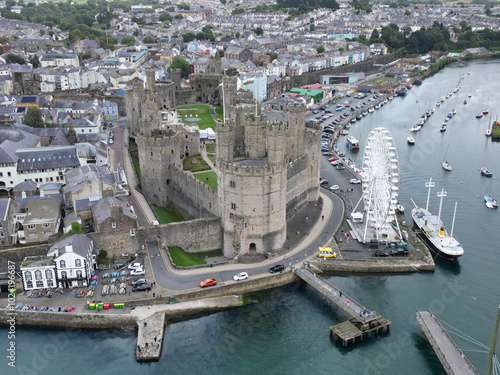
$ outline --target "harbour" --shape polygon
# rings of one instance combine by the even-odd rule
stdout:
[[[492,100],[497,95],[491,86],[477,82],[468,83],[468,79],[495,81],[487,74],[498,74],[498,62],[475,62],[462,66],[451,66],[409,91],[405,98],[396,98],[388,105],[353,125],[350,134],[362,134],[360,145],[371,127],[384,126],[390,130],[396,140],[401,168],[401,202],[411,208],[410,198],[424,203],[427,193],[423,182],[433,176],[439,189],[443,186],[448,192],[442,215],[445,225],[451,226],[454,202],[459,204],[455,231],[466,252],[457,265],[438,263],[435,273],[389,276],[379,275],[331,276],[333,283],[391,320],[392,333],[376,340],[365,341],[354,350],[340,350],[329,341],[325,327],[331,326],[332,320],[345,321],[345,313],[311,297],[308,286],[295,285],[259,294],[260,304],[174,324],[167,328],[161,361],[141,367],[141,372],[152,373],[163,370],[174,374],[216,369],[218,373],[254,373],[260,370],[269,373],[303,373],[312,369],[320,373],[334,367],[339,374],[366,374],[406,372],[424,374],[444,374],[439,362],[421,333],[413,315],[415,307],[427,306],[445,321],[466,331],[482,342],[489,343],[494,320],[494,310],[500,298],[496,268],[497,251],[491,244],[495,243],[495,227],[499,225],[498,211],[486,209],[482,198],[487,186],[478,171],[485,161],[498,160],[499,148],[483,135],[488,122],[475,123],[475,114],[483,107],[478,98],[488,96],[478,90],[492,90]],[[432,91],[433,84],[448,87],[447,82],[455,82],[459,72],[471,69],[471,75],[464,80],[463,89],[468,88],[474,93],[466,106],[477,106],[466,113],[457,104],[457,115],[445,133],[438,132],[442,117],[430,118],[422,130],[414,134],[416,144],[413,149],[406,144],[411,118],[403,124],[404,115],[415,105],[415,97],[425,102],[426,90]],[[108,333],[81,332],[74,341],[88,348],[84,353],[65,347],[62,352],[76,358],[75,362],[85,368],[104,365],[104,359],[88,364],[99,350],[113,350],[113,356],[106,361],[111,367],[108,373],[118,373],[127,369],[140,369],[128,358],[135,347],[135,336],[122,332],[114,336]],[[42,350],[47,331],[28,329],[19,333],[20,342],[30,340],[37,349]],[[487,357],[480,353],[466,353],[480,373],[484,373]],[[454,168],[449,175],[440,166],[447,143],[451,145],[447,158]],[[20,349],[19,361],[28,361],[29,349]],[[494,176],[500,172],[497,164],[487,163]],[[497,197],[500,191],[493,183],[492,195]],[[431,212],[437,212],[436,197],[431,205]],[[51,373],[63,373],[59,363]],[[469,325],[472,317],[477,318],[474,328]],[[328,353],[317,362],[317,353]],[[348,153],[349,157],[356,159],[355,153]],[[68,365],[67,359],[62,359],[60,363]],[[229,352],[232,361],[226,361]],[[210,351],[203,350],[210,344]]]

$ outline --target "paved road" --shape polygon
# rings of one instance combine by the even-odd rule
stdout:
[[[217,266],[213,268],[205,268],[186,271],[174,270],[171,266],[164,253],[160,253],[157,241],[151,241],[147,243],[147,251],[150,258],[154,275],[154,279],[158,285],[171,291],[177,291],[194,288],[199,288],[199,282],[207,278],[216,278],[219,284],[228,282],[233,283],[233,276],[237,273],[243,271],[248,272],[250,278],[255,277],[264,276],[269,274],[269,268],[277,264],[283,264],[287,267],[297,265],[307,259],[317,255],[318,247],[325,245],[330,239],[339,226],[343,218],[344,209],[341,199],[337,196],[329,192],[323,191],[324,195],[331,200],[331,214],[325,217],[325,222],[321,221],[317,223],[317,227],[312,229],[309,237],[314,236],[308,245],[304,245],[299,249],[293,249],[288,253],[293,255],[280,256],[273,260],[268,260],[260,263],[248,265],[242,264],[232,264]],[[320,229],[319,226],[325,226]]]

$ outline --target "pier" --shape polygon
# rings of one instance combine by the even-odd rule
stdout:
[[[136,360],[144,362],[147,361],[158,361],[161,353],[162,348],[165,320],[165,312],[157,312],[144,319],[137,322],[138,326],[138,332],[136,352]]]
[[[350,320],[330,327],[330,336],[336,340],[341,342],[344,347],[351,343],[355,343],[357,339],[362,340],[366,337],[370,338],[372,333],[377,334],[381,332],[389,332],[391,322],[374,311],[369,310],[342,291],[308,269],[304,268],[300,268],[295,270],[296,275],[352,316]]]
[[[444,368],[444,369],[448,375],[477,375],[478,373],[473,366],[445,330],[434,315],[429,311],[421,311],[417,310],[416,315],[417,320]]]

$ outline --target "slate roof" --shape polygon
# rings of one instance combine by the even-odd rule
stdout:
[[[8,207],[10,198],[1,198],[0,201],[0,220],[4,221],[7,220]]]
[[[36,191],[38,188],[37,184],[33,181],[31,180],[27,180],[16,185],[13,189],[14,192],[31,191]]]
[[[86,165],[82,167],[70,170],[66,173],[66,179],[67,183],[64,187],[65,192],[69,191],[74,192],[79,190],[86,185],[88,180],[91,183],[98,180],[101,176],[103,183],[114,184],[115,180],[113,173],[109,170],[107,166]]]
[[[72,245],[73,252],[85,258],[86,258],[88,253],[88,249],[92,246],[92,242],[90,238],[86,235],[77,233],[61,240],[53,244],[48,251],[47,256],[54,256],[57,250],[60,256],[68,252],[67,246]]]
[[[93,204],[91,208],[96,221],[96,222],[100,224],[110,217],[111,213],[111,206],[121,206],[123,215],[127,216],[136,220],[137,218],[130,210],[125,201],[115,197],[108,196],[101,199],[97,202]]]
[[[48,198],[44,197],[44,198],[28,200],[25,206],[25,210],[27,214],[24,220],[23,225],[33,224],[44,223],[55,220],[59,215],[61,205],[61,201],[57,198]]]
[[[68,168],[80,166],[80,162],[77,156],[76,147],[74,146],[58,146],[54,147],[34,148],[24,149],[20,149],[15,152],[19,159],[18,159],[17,171],[31,171],[44,169],[61,168]]]
[[[64,227],[70,227],[73,222],[77,222],[82,219],[75,213],[77,212],[72,212],[63,219]]]

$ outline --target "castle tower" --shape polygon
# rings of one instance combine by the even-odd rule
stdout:
[[[145,88],[148,90],[154,90],[155,86],[155,82],[156,80],[155,75],[155,71],[152,69],[148,68],[147,70],[146,68],[146,77]]]
[[[220,164],[220,162],[232,162],[234,157],[234,126],[232,121],[228,121],[224,122],[216,120],[215,124],[216,136],[216,146],[217,164]]]
[[[259,115],[256,117],[253,115],[251,115],[248,122],[245,128],[245,147],[246,157],[253,159],[258,159],[266,157],[266,129],[267,121],[265,115]]]
[[[273,122],[268,124],[267,129],[267,157],[268,165],[273,166],[279,166],[284,164],[285,160],[285,134],[286,124],[282,122]]]
[[[222,86],[223,95],[222,93],[223,98],[224,120],[231,119],[234,121],[236,120],[235,108],[237,103],[236,101],[237,97],[237,77],[232,77],[224,76],[222,81],[223,87]]]
[[[172,69],[170,73],[171,75],[171,79],[175,86],[176,90],[179,90],[181,86],[181,70],[177,68],[173,69]]]
[[[296,159],[306,151],[304,144],[305,117],[306,113],[306,107],[305,103],[298,103],[296,102],[288,104],[286,109],[289,115],[288,126],[289,127],[287,135],[286,148],[286,155],[292,160]]]

